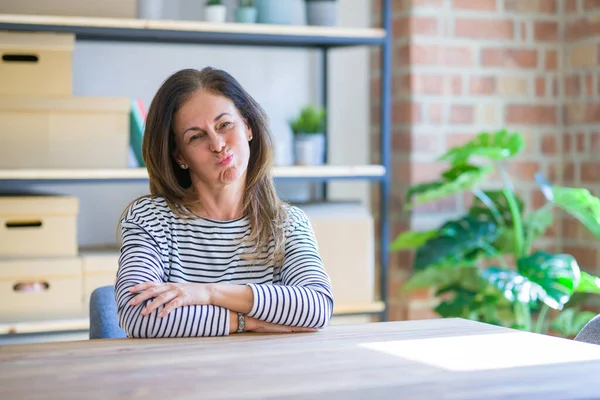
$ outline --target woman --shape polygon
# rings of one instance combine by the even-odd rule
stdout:
[[[115,289],[120,325],[130,337],[175,337],[227,335],[236,332],[288,332],[313,331],[328,325],[334,305],[330,280],[323,267],[311,225],[301,209],[284,204],[277,197],[270,174],[273,142],[267,127],[266,115],[257,102],[226,72],[210,68],[199,71],[188,69],[177,72],[166,80],[158,91],[149,109],[143,141],[143,155],[149,174],[151,195],[134,201],[125,211],[121,220],[122,247]]]

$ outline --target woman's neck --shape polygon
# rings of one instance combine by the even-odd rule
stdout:
[[[196,215],[201,217],[218,221],[228,221],[238,219],[243,217],[243,198],[245,185],[243,181],[233,183],[216,188],[207,186],[202,182],[198,182],[193,185],[192,200],[196,202],[190,206],[190,210]]]

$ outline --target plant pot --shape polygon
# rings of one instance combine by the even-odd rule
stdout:
[[[236,22],[243,23],[257,23],[257,8],[253,7],[240,7],[236,9]]]
[[[204,12],[205,10],[205,19],[207,22],[218,23],[224,23],[226,20],[227,8],[223,5],[211,5],[205,7]]]
[[[308,25],[325,26],[337,26],[338,0],[306,0],[306,9],[307,23]]]
[[[325,161],[325,135],[321,132],[316,134],[296,134],[294,137],[294,147],[295,165],[323,165]]]
[[[140,19],[151,19],[155,20],[158,19],[162,19],[164,14],[165,0],[137,0],[137,17]]]
[[[291,24],[293,15],[293,4],[292,0],[255,0],[255,5],[258,12],[257,19],[259,23],[276,24],[282,24],[287,25]]]

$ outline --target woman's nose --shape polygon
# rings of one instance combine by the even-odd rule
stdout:
[[[225,144],[222,136],[218,134],[214,134],[216,135],[211,136],[210,143],[211,151],[217,152],[221,152]]]

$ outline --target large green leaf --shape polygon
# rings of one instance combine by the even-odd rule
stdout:
[[[580,281],[580,269],[575,259],[571,255],[565,254],[550,254],[545,252],[539,251],[526,258],[522,258],[517,261],[517,268],[520,274],[541,286],[547,295],[542,301],[549,306],[555,309],[561,309],[569,301]]]
[[[480,192],[475,198],[469,210],[469,215],[479,215],[483,214],[487,215],[491,218],[495,218],[495,211],[497,211],[502,219],[503,223],[508,226],[512,226],[513,222],[512,214],[505,195],[502,190],[486,190]],[[524,201],[519,197],[515,195],[520,212],[522,213],[524,209]]]
[[[418,205],[441,199],[464,191],[472,188],[485,179],[493,170],[493,166],[488,166],[478,167],[466,164],[463,164],[454,166],[442,174],[442,179],[437,181],[419,184],[411,187],[406,194],[407,202],[405,208],[408,211]]]
[[[509,301],[534,304],[539,300],[552,308],[560,310],[570,299],[579,283],[580,277],[580,270],[574,258],[566,254],[560,254],[554,255],[543,252],[537,252],[532,255],[518,260],[517,265],[517,271],[493,267],[484,270],[482,276],[501,291]]]
[[[402,290],[407,291],[431,287],[439,288],[448,286],[460,282],[461,286],[468,289],[477,291],[481,287],[482,281],[479,276],[477,268],[473,266],[462,266],[449,265],[436,268],[428,268],[414,273],[408,281],[403,285]]]
[[[500,230],[494,221],[476,219],[471,216],[467,216],[454,221],[449,221],[440,228],[439,235],[429,240],[417,250],[415,260],[414,266],[416,270],[421,270],[429,266],[454,264],[459,265],[472,263],[483,253],[494,254],[495,250],[490,244],[494,242],[498,237]]]
[[[592,195],[587,189],[581,188],[574,188],[558,186],[550,184],[540,173],[536,173],[535,178],[540,185],[542,192],[548,201],[554,204],[573,216],[577,219],[596,236],[600,236],[600,199]]]
[[[580,271],[580,280],[578,285],[575,291],[578,293],[587,293],[600,294],[600,278],[592,275],[584,271]]]
[[[587,323],[596,316],[596,313],[588,311],[580,311],[575,308],[567,308],[560,313],[558,317],[554,319],[551,325],[552,329],[564,337],[569,338],[576,336]]]
[[[438,159],[451,162],[453,164],[459,164],[468,162],[471,157],[482,157],[494,160],[502,160],[513,156],[521,152],[524,148],[524,141],[521,135],[517,133],[510,133],[506,130],[501,130],[493,134],[487,133],[482,133],[478,135],[472,140],[461,146],[453,148]]]
[[[437,230],[432,230],[430,231],[424,231],[418,232],[412,231],[408,231],[401,234],[391,243],[390,248],[391,251],[398,251],[402,250],[415,248],[423,245],[430,239],[436,236],[438,232]]]
[[[527,244],[527,249],[538,238],[543,235],[548,228],[553,225],[553,215],[551,207],[545,205],[540,208],[526,215],[524,222],[525,237]]]

